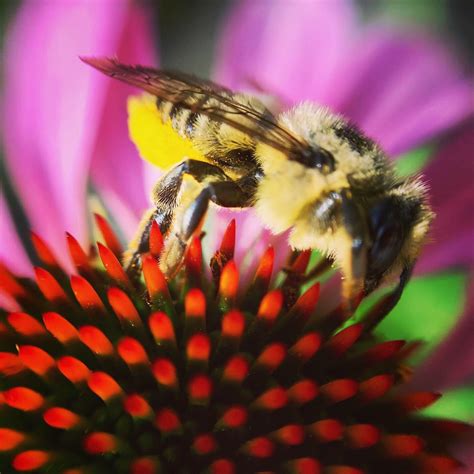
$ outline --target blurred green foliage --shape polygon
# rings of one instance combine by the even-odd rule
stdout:
[[[370,19],[381,17],[400,23],[421,25],[437,34],[445,37],[447,42],[452,43],[453,49],[459,50],[459,55],[472,65],[474,61],[474,28],[472,28],[472,21],[474,17],[474,2],[469,0],[357,0],[364,17]]]
[[[416,149],[400,156],[399,156],[395,162],[395,167],[399,176],[403,177],[407,177],[415,174],[421,172],[430,159],[432,158],[436,149],[436,145],[426,145],[426,146]]]
[[[429,417],[436,417],[447,418],[472,423],[474,422],[474,387],[464,387],[459,389],[453,390],[443,393],[442,397],[434,404],[422,411],[422,415]]]
[[[412,362],[417,363],[425,358],[451,330],[462,313],[466,300],[467,275],[460,272],[447,272],[413,278],[407,286],[398,304],[392,311],[378,326],[376,333],[387,339],[401,339],[411,341],[421,340],[423,344],[413,357]],[[370,305],[372,301],[366,301],[361,306]]]

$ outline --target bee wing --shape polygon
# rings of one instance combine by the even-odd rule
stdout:
[[[267,109],[264,115],[260,111],[232,99],[232,91],[209,81],[199,79],[191,75],[177,72],[162,71],[138,65],[134,66],[123,64],[112,58],[87,58],[81,57],[81,60],[109,76],[120,80],[196,113],[204,114],[214,121],[224,123],[268,145],[289,155],[298,151],[304,153],[308,146],[304,140],[295,136],[289,131],[277,124],[273,115]]]

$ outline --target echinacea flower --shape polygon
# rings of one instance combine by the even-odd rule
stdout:
[[[357,323],[346,324],[342,309],[328,314],[315,312],[320,283],[314,283],[298,297],[311,253],[303,252],[294,259],[278,287],[271,284],[275,251],[270,247],[262,256],[251,284],[241,292],[238,267],[233,259],[235,248],[235,222],[230,223],[214,261],[214,284],[203,273],[201,237],[195,236],[187,251],[182,273],[167,282],[158,266],[163,240],[156,222],[150,234],[150,253],[142,255],[143,282],[132,284],[120,263],[121,247],[105,219],[97,217],[105,242],[87,254],[72,235],[66,237],[76,274],[67,276],[46,244],[36,235],[33,240],[42,264],[35,268],[35,280],[17,278],[6,267],[0,267],[0,286],[18,303],[18,311],[0,314],[0,470],[5,473],[38,471],[68,473],[104,472],[157,473],[239,473],[264,472],[351,474],[377,473],[450,474],[460,465],[449,453],[449,446],[470,431],[464,423],[420,416],[419,411],[435,402],[440,395],[430,392],[399,393],[409,372],[403,362],[416,346],[399,340],[382,341],[373,336],[373,327],[385,316],[392,294],[383,299]]]
[[[73,271],[62,234],[67,229],[87,248],[90,236],[87,197],[90,186],[125,237],[130,236],[143,209],[147,206],[146,191],[155,175],[139,161],[126,133],[125,101],[131,90],[82,67],[78,55],[118,55],[121,61],[154,65],[153,50],[146,11],[141,3],[129,1],[95,2],[84,0],[68,4],[58,1],[23,3],[5,41],[5,83],[2,96],[3,128],[7,169],[32,227],[54,250],[60,263]],[[313,100],[332,107],[357,123],[377,140],[393,156],[437,139],[467,119],[472,111],[470,84],[445,48],[413,30],[379,24],[361,27],[351,2],[303,2],[237,2],[226,22],[220,47],[216,77],[228,86],[247,89],[256,86],[276,95],[287,108],[302,99]],[[438,216],[432,243],[422,257],[418,269],[432,272],[457,264],[472,264],[472,219],[461,214],[453,226],[453,212],[465,212],[473,201],[472,188],[468,180],[472,172],[467,135],[473,131],[469,123],[456,143],[446,142],[443,151],[430,162],[426,170]],[[472,377],[472,361],[466,355],[473,345],[467,335],[473,319],[471,313],[466,315],[444,352],[435,355],[419,385],[455,385]],[[235,259],[240,264],[249,247],[256,256],[272,241],[282,262],[286,243],[263,230],[250,212],[236,216],[242,237],[237,243]],[[2,239],[0,258],[21,274],[32,275],[2,195],[0,202]],[[225,219],[213,219],[211,238],[217,241],[226,226],[228,213]],[[216,245],[207,243],[211,255]]]

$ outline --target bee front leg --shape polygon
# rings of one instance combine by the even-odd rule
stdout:
[[[399,281],[395,288],[381,300],[378,303],[375,307],[364,316],[363,322],[365,331],[369,332],[380,323],[385,316],[392,311],[392,310],[398,303],[406,286],[410,279],[414,268],[414,262],[404,266],[399,277]]]
[[[366,222],[361,210],[348,191],[345,190],[340,193],[341,201],[341,205],[340,210],[344,228],[347,233],[350,240],[350,246],[347,250],[347,254],[343,261],[343,269],[344,279],[342,285],[343,304],[344,304],[347,312],[352,312],[357,306],[364,290],[364,284],[367,271],[367,261],[368,249],[370,244]]]

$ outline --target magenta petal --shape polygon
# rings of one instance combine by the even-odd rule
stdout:
[[[354,46],[352,52],[341,65],[333,80],[334,93],[337,97],[332,104],[335,108],[356,122],[365,131],[379,142],[389,154],[395,155],[408,150],[428,140],[459,123],[473,112],[471,82],[463,76],[459,65],[442,45],[416,32],[397,30],[386,25],[369,28]]]
[[[101,121],[97,133],[96,146],[94,150],[91,165],[91,174],[93,182],[113,217],[118,223],[126,239],[130,239],[137,225],[139,217],[146,207],[150,205],[148,199],[148,191],[144,185],[145,173],[144,168],[146,164],[140,159],[136,150],[128,135],[126,102],[128,97],[138,91],[117,81],[107,78],[107,91],[101,117]],[[144,10],[136,8],[129,11],[123,29],[119,43],[116,47],[116,55],[124,62],[151,65],[156,62],[154,58],[152,37]],[[94,71],[98,78],[100,74]]]
[[[92,4],[88,1],[63,2],[51,1],[47,2],[24,2],[5,42],[5,81],[3,115],[7,164],[33,229],[49,243],[64,264],[68,261],[64,238],[64,230],[71,232],[84,244],[87,238],[86,191],[90,162],[94,153],[100,124],[103,119],[103,110],[110,81],[79,61],[79,54],[114,55],[119,48],[131,12],[135,7],[128,1],[98,1]]]
[[[249,88],[254,82],[265,90],[280,96],[288,105],[306,99],[329,106],[356,122],[370,135],[377,139],[390,154],[396,155],[412,148],[457,124],[472,113],[472,88],[470,82],[462,75],[460,66],[441,45],[417,32],[398,29],[387,25],[376,25],[359,31],[356,36],[354,29],[356,25],[350,3],[342,2],[263,2],[243,1],[233,11],[225,29],[217,69],[217,77],[232,87]]]
[[[474,216],[473,212],[474,204],[474,188],[472,184],[474,175],[474,162],[473,158],[474,142],[474,122],[467,126],[449,143],[444,146],[436,157],[427,167],[424,172],[425,178],[430,188],[431,202],[437,215],[433,223],[431,235],[431,242],[427,244],[417,267],[417,271],[422,272],[436,271],[444,267],[458,265],[472,268],[474,264]]]
[[[464,465],[458,470],[456,474],[472,474],[474,471],[474,448],[468,439],[468,441],[459,446],[455,454],[456,459],[459,459]]]
[[[0,234],[1,238],[0,253],[0,262],[4,263],[14,273],[24,276],[32,276],[32,266],[23,248],[22,247],[9,211],[4,196],[0,192]]]
[[[294,102],[304,99],[322,100],[330,90],[334,72],[351,42],[355,22],[352,2],[333,1],[329,2],[316,2],[308,0],[280,2],[244,0],[233,9],[223,32],[216,70],[217,79],[231,87],[244,88],[251,86],[255,82],[266,90],[279,95],[284,99]]]

